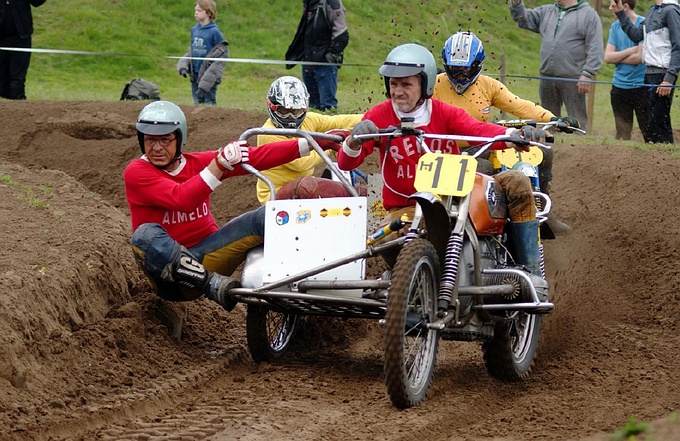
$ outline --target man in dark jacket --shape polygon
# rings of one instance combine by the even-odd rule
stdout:
[[[30,6],[37,7],[44,4],[46,0],[8,0],[0,2],[0,47],[6,47],[30,49],[32,45],[33,22]],[[31,53],[19,51],[0,51],[0,97],[10,99],[21,100],[26,99],[25,90],[25,81],[30,61]]]
[[[349,37],[345,16],[345,9],[341,0],[303,0],[303,13],[295,36],[286,53],[286,60],[320,63],[329,63],[325,65],[312,64],[312,65],[303,64],[302,77],[310,95],[310,107],[323,111],[331,109],[337,109],[337,81],[338,71],[343,59],[343,52],[348,43]],[[296,64],[289,64],[286,68],[290,69]]]

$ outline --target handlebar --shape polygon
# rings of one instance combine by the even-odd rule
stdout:
[[[301,138],[306,139],[309,145],[322,159],[326,165],[339,180],[352,196],[359,196],[357,191],[338,168],[336,164],[325,154],[324,150],[320,147],[315,138],[331,140],[340,143],[344,142],[342,136],[324,133],[314,132],[310,132],[297,129],[259,128],[251,128],[242,133],[239,137],[239,140],[246,140],[253,136],[260,135],[270,135]],[[248,163],[241,163],[243,169],[260,179],[267,184],[270,194],[270,200],[275,200],[276,189],[272,182],[258,170]]]
[[[429,139],[463,141],[477,143],[482,143],[474,146],[479,148],[472,156],[476,158],[482,154],[490,148],[493,143],[500,142],[511,143],[520,146],[526,146],[531,145],[550,149],[550,146],[538,142],[526,140],[518,135],[498,135],[494,137],[486,137],[462,135],[429,134],[420,129],[413,128],[409,123],[405,124],[403,122],[397,127],[390,127],[386,129],[380,129],[378,134],[352,135],[358,139],[374,139],[377,137],[392,137],[415,136],[423,150],[428,153],[433,152],[424,140]]]
[[[581,135],[585,135],[586,131],[582,129],[570,126],[565,121],[559,120],[544,122],[538,122],[532,119],[514,119],[512,120],[502,120],[494,121],[494,123],[505,127],[516,128],[520,128],[526,125],[531,125],[542,129],[548,132],[552,131],[570,134],[573,133],[577,133]]]

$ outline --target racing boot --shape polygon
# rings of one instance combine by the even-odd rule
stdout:
[[[524,266],[531,272],[530,278],[537,292],[541,301],[546,301],[548,293],[548,283],[543,277],[543,272],[541,266],[541,256],[539,248],[538,238],[539,222],[535,218],[534,220],[519,222],[512,222],[508,223],[509,230],[512,240],[513,245],[515,262]]]
[[[230,277],[224,276],[214,272],[208,271],[184,246],[178,246],[174,251],[170,261],[166,266],[161,275],[161,279],[166,281],[173,282],[191,289],[199,290],[208,298],[220,304],[225,310],[231,311],[238,302],[227,295],[229,289],[241,286],[238,281]]]
[[[240,287],[240,283],[235,279],[215,273],[211,273],[208,285],[208,289],[205,292],[206,297],[220,304],[226,311],[231,312],[238,302],[228,295],[227,294],[230,289]]]
[[[547,222],[548,225],[555,236],[562,236],[567,235],[571,233],[572,229],[568,224],[560,220],[555,213],[552,211],[548,213]],[[551,196],[550,192],[551,188],[551,179],[542,183],[541,187],[541,191],[549,196]]]

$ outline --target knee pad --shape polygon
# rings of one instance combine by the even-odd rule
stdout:
[[[177,244],[169,263],[165,266],[159,278],[163,281],[176,283],[191,289],[196,289],[203,291],[207,288],[209,281],[210,274],[205,268],[184,246]]]

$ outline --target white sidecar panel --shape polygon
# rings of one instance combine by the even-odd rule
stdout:
[[[278,200],[267,202],[266,207],[264,250],[264,283],[273,282],[364,250],[366,246],[367,197],[343,197],[335,198]],[[307,280],[363,280],[365,275],[365,260],[361,259],[311,276]]]

